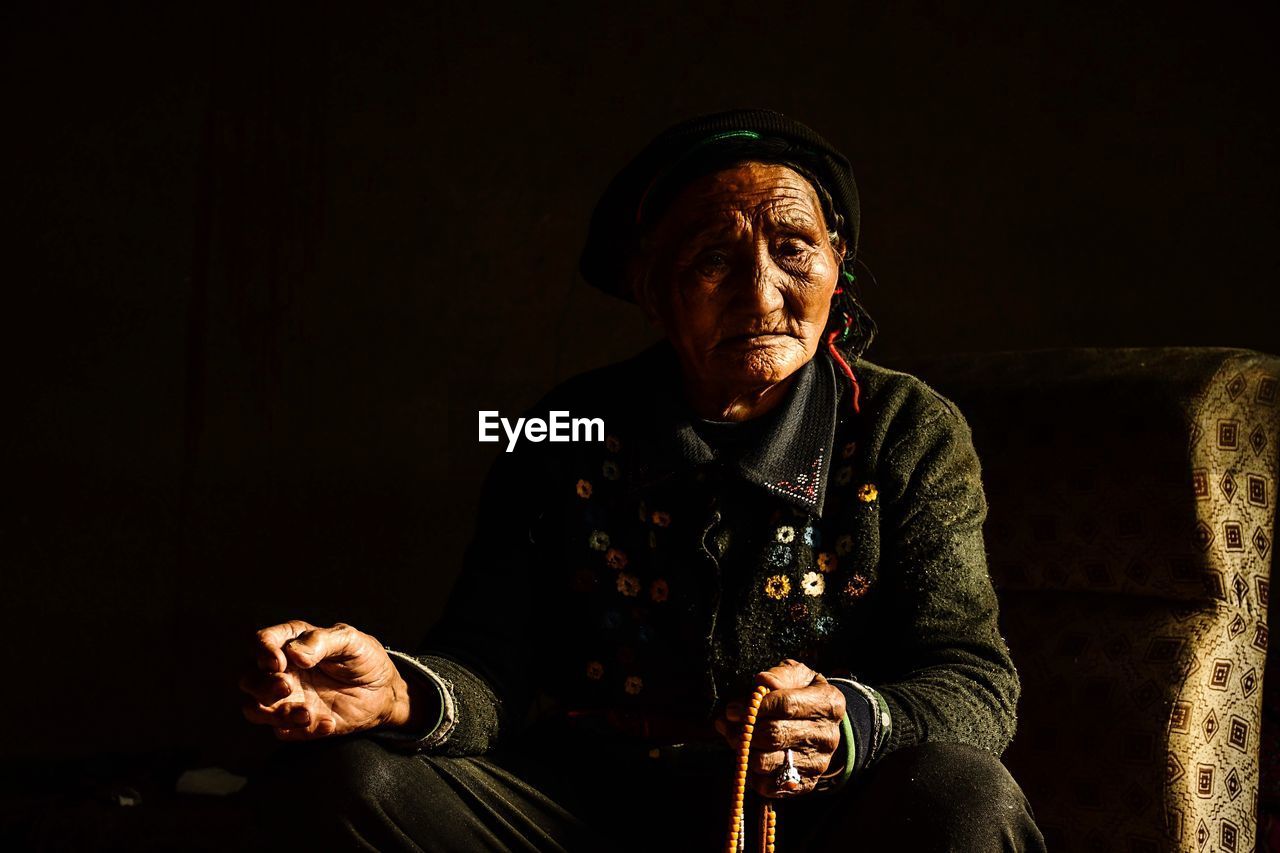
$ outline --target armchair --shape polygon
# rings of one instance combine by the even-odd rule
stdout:
[[[1031,800],[1051,851],[1249,851],[1264,848],[1255,837],[1270,569],[1276,534],[1274,523],[1280,426],[1280,358],[1247,350],[1207,348],[1053,350],[940,358],[904,366],[956,401],[971,422],[990,504],[986,535],[991,573],[1001,599],[1002,627],[1023,682],[1017,736],[1004,759]]]

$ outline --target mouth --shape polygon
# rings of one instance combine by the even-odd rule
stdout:
[[[777,332],[754,332],[728,336],[722,339],[719,345],[723,347],[736,348],[760,348],[775,345],[784,339],[791,338],[788,334]]]

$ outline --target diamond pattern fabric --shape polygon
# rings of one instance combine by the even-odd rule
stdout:
[[[1257,838],[1261,743],[1268,734],[1263,706],[1268,641],[1267,616],[1280,432],[1280,358],[1239,349],[1060,350],[953,357],[903,366],[957,402],[972,426],[990,505],[986,536],[991,572],[1001,598],[1002,628],[1024,683],[1017,733],[1005,761],[1024,786],[1051,849],[1059,851],[1245,851],[1269,849]],[[1262,791],[1276,788],[1270,767],[1262,767]]]

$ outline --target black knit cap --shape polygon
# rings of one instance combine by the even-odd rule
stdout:
[[[819,196],[828,196],[834,210],[824,210],[830,221],[832,212],[848,247],[844,265],[850,268],[856,255],[859,231],[859,199],[851,167],[847,158],[809,127],[778,112],[759,109],[736,109],[688,119],[663,131],[614,177],[595,206],[579,264],[580,273],[590,285],[625,300],[633,300],[626,283],[625,268],[643,225],[659,216],[681,187],[716,164],[755,159],[798,166],[804,176],[819,183]]]

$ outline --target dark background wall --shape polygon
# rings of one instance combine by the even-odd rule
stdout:
[[[576,255],[592,201],[614,170],[659,128],[693,113],[745,104],[768,105],[810,122],[851,156],[864,197],[863,257],[878,280],[864,295],[883,332],[872,358],[892,364],[917,354],[1065,346],[1226,345],[1280,351],[1275,298],[1277,202],[1274,24],[1261,4],[1120,10],[1099,3],[979,4],[937,2],[689,3],[664,1],[639,9],[458,3],[389,7],[287,1],[250,4],[7,4],[3,13],[0,227],[6,239],[0,356],[6,368],[0,563],[8,687],[0,753],[46,755],[231,743],[242,734],[233,683],[237,647],[256,626],[287,617],[350,621],[397,645],[411,644],[436,616],[455,572],[482,474],[497,450],[475,440],[476,410],[516,412],[565,375],[627,355],[651,338],[635,310],[589,291],[575,276]]]

